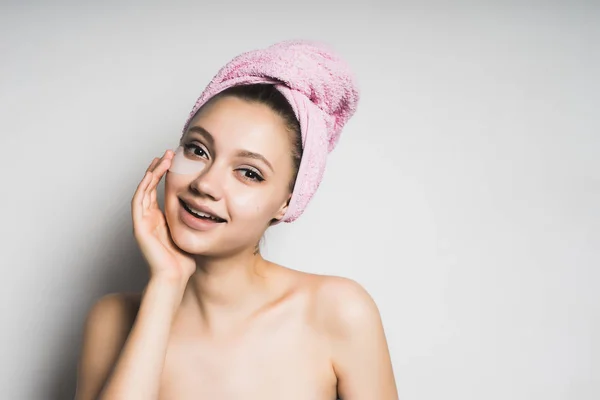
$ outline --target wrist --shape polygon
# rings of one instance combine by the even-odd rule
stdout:
[[[155,276],[157,277],[151,277],[145,289],[144,290],[143,297],[155,297],[157,296],[161,298],[166,302],[171,304],[175,309],[179,306],[186,286],[186,283],[179,280]]]
[[[164,290],[179,290],[183,291],[187,284],[188,279],[183,279],[183,277],[176,275],[164,273],[150,275],[148,286],[152,285],[153,286],[163,287],[167,289]]]

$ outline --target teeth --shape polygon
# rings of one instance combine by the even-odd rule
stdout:
[[[194,209],[188,205],[188,208],[196,215],[205,218],[212,219],[210,220],[218,221],[218,219],[209,214],[199,211]]]

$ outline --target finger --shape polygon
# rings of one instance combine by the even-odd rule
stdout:
[[[163,158],[155,167],[152,173],[153,177],[151,182],[146,190],[148,196],[154,191],[155,191],[158,184],[167,171],[170,167],[171,163],[171,158]]]
[[[161,159],[162,158],[155,157],[147,169],[146,172],[152,171]]]
[[[148,186],[151,180],[151,173],[147,171],[143,178],[140,182],[133,197],[131,204],[132,206],[132,216],[134,220],[134,224],[139,221],[140,221],[143,216],[143,200],[145,196],[147,186]]]
[[[170,150],[166,150],[161,157],[157,158],[155,158],[156,162],[153,162],[150,171],[154,171],[154,170],[164,159],[169,158],[173,158],[171,157],[172,151]]]
[[[152,184],[152,182],[154,178],[154,174],[151,172],[149,172],[149,176],[150,176],[148,184],[145,190],[144,189],[144,194],[142,200],[142,210],[145,211],[149,209],[150,207],[150,193],[149,188]]]
[[[170,166],[171,159],[175,154],[170,150],[166,150],[162,158],[155,158],[148,169],[150,173],[151,177],[150,181],[145,190],[145,196],[142,202],[143,210],[156,206],[156,188],[162,177],[166,172]]]
[[[150,202],[149,206],[152,207],[158,207],[157,200],[157,190],[153,190],[150,195]]]

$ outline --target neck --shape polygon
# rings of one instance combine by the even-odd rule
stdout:
[[[272,264],[267,261],[259,254],[254,254],[253,249],[224,258],[198,257],[196,272],[189,278],[182,300],[182,308],[188,310],[200,317],[203,326],[211,328],[217,325],[230,324],[244,319],[258,309],[265,301],[269,294],[269,282],[267,273]]]

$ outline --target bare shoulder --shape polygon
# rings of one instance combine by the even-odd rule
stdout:
[[[127,292],[123,292],[119,293],[110,293],[105,295],[96,301],[90,309],[90,315],[100,312],[107,312],[111,313],[120,312],[129,312],[133,311],[137,312],[141,298],[141,293]]]
[[[97,300],[89,309],[84,326],[83,341],[78,367],[77,391],[76,400],[95,399],[106,381],[122,349],[136,318],[140,303],[141,294],[133,293],[110,293]]]
[[[120,336],[128,333],[134,322],[140,305],[141,294],[133,293],[110,293],[97,300],[89,310],[85,324],[85,330],[84,335],[88,337],[95,337],[102,333],[102,337],[111,336]]]
[[[357,282],[347,278],[324,276],[315,280],[315,300],[319,326],[330,346],[332,367],[336,374],[338,395],[342,398],[370,398],[392,400],[397,400],[398,396],[386,337],[378,308],[370,294]]]
[[[321,275],[310,275],[306,280],[306,285],[310,287],[310,291],[316,315],[316,322],[329,334],[336,336],[343,336],[354,331],[356,327],[380,323],[380,315],[376,304],[371,296],[363,286],[352,279],[335,276]]]

